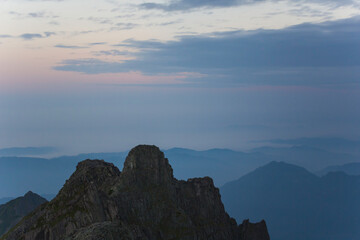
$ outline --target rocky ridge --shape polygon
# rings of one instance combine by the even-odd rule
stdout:
[[[47,200],[36,194],[30,191],[23,196],[12,200],[0,206],[0,236],[10,229],[12,227],[18,223],[21,219],[35,209],[40,205],[48,201]]]
[[[79,163],[75,171],[55,198],[50,202],[42,206],[23,219],[20,223],[1,238],[9,240],[17,239],[34,240],[42,239],[53,240],[107,239],[111,240],[134,239],[152,239],[215,240],[225,239],[230,240],[268,240],[269,238],[265,222],[257,224],[251,224],[246,221],[240,226],[225,212],[218,189],[214,185],[210,177],[190,179],[186,181],[178,180],[173,177],[173,170],[162,152],[156,146],[140,145],[131,150],[126,158],[122,172],[112,164],[99,160],[86,160]]]

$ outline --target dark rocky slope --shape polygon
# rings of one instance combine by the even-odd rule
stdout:
[[[52,240],[69,239],[107,239],[111,240],[130,239],[157,239],[226,240],[236,239],[247,240],[269,240],[265,222],[257,224],[251,224],[246,221],[240,226],[226,213],[220,197],[219,190],[215,188],[211,178],[194,178],[187,181],[179,181],[173,177],[173,171],[163,153],[155,146],[140,145],[130,151],[121,173],[114,165],[100,160],[86,160],[79,163],[75,172],[65,184],[55,199],[35,211],[26,217],[14,228],[7,233],[2,239],[23,239],[28,240],[47,239]]]
[[[0,205],[0,236],[10,229],[12,227],[18,223],[21,219],[32,211],[40,205],[48,201],[47,200],[36,194],[30,191],[22,197],[17,198],[6,203],[7,204]]]

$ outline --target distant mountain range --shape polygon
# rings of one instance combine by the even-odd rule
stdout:
[[[317,174],[321,175],[321,176],[331,172],[338,172],[340,171],[345,173],[349,175],[360,175],[360,163],[358,162],[353,162],[355,163],[351,163],[340,165],[330,166],[325,168],[322,170],[317,172]]]
[[[298,165],[304,167],[313,172],[319,172],[329,166],[360,162],[360,157],[347,153],[332,152],[319,148],[304,146],[292,146],[288,147],[263,147],[254,149],[248,152],[242,152],[225,149],[212,149],[204,151],[199,151],[181,148],[174,148],[164,151],[165,155],[169,158],[174,169],[174,177],[185,180],[193,176],[211,176],[214,180],[215,186],[220,186],[228,182],[238,178],[263,165],[272,161],[282,161]],[[103,159],[114,164],[121,169],[128,151],[125,152],[80,154],[75,156],[64,156],[48,159],[44,158],[26,157],[0,157],[0,182],[4,182],[8,183],[0,189],[0,197],[17,196],[31,189],[36,192],[43,193],[56,193],[63,185],[67,176],[73,172],[78,162],[87,159]],[[320,147],[324,145],[318,144]]]
[[[270,140],[260,141],[258,142],[265,143],[269,143],[275,145],[299,146],[303,146],[315,148],[328,151],[329,152],[346,153],[359,156],[360,154],[360,139],[355,140],[333,137],[314,137],[312,138],[306,138],[284,139],[274,139]]]
[[[16,196],[30,189],[36,192],[45,193],[55,193],[61,188],[65,181],[67,176],[73,172],[78,162],[87,159],[103,159],[114,164],[118,167],[122,169],[127,152],[119,152],[117,153],[98,153],[82,154],[75,156],[65,156],[49,159],[41,158],[19,157],[0,157],[0,182],[7,182],[8,184],[0,189],[0,197]],[[177,148],[164,151],[174,168],[174,175],[179,179],[186,179],[195,176],[212,176],[217,186],[221,185],[228,181],[235,179],[240,175],[244,174],[264,164],[268,161],[262,154],[243,153],[224,149],[215,149],[207,151],[199,151]]]
[[[330,152],[332,151],[325,150],[318,148],[299,145],[301,146],[283,147],[265,147],[257,148],[252,150],[253,153],[261,153],[267,157],[268,159],[272,159],[276,161],[281,161],[291,163],[300,166],[304,167],[310,171],[315,172],[320,170],[331,165],[337,165],[347,163],[356,162],[360,162],[360,157],[346,153]]]
[[[19,197],[6,203],[7,204],[0,205],[0,236],[6,232],[12,227],[16,225],[21,219],[43,203],[47,202],[47,200],[36,194],[30,191],[23,196],[24,197]]]
[[[222,199],[228,213],[239,221],[248,218],[253,221],[267,220],[270,234],[273,240],[320,240],[324,239],[333,240],[356,240],[360,238],[360,175],[358,175],[359,163],[356,155],[329,152],[328,150],[305,146],[292,146],[288,147],[264,147],[255,149],[247,153],[223,149],[213,149],[205,151],[197,151],[189,149],[175,148],[164,151],[173,168],[174,176],[179,179],[187,179],[193,176],[214,176],[214,183],[219,186],[225,183],[221,189]],[[121,170],[128,152],[100,153],[82,154],[75,156],[65,156],[51,159],[16,157],[6,157],[0,158],[0,182],[7,182],[0,190],[0,193],[11,193],[2,196],[16,196],[16,192],[29,189],[39,192],[57,192],[63,185],[67,176],[73,172],[77,163],[85,159],[104,159],[115,164]],[[313,173],[293,163],[303,166],[313,166]],[[279,162],[273,160],[285,160],[288,162]],[[329,167],[330,163],[339,163]],[[46,198],[53,198],[52,194]]]
[[[350,176],[342,172],[333,172],[321,177],[315,175],[300,167],[282,162],[272,162],[240,178],[224,185],[221,189],[222,200],[229,214],[237,219],[248,218],[252,220],[267,219],[269,232],[273,240],[319,240],[323,239],[344,240],[353,240],[360,239],[360,176]]]
[[[57,152],[57,148],[53,147],[13,147],[11,148],[4,148],[0,149],[0,156],[38,156],[52,154]]]
[[[53,200],[40,206],[0,238],[4,240],[18,240],[22,239],[31,240],[97,240],[101,239],[108,240],[167,240],[171,239],[184,240],[196,239],[201,240],[270,240],[265,221],[253,224],[246,220],[239,225],[226,213],[219,193],[219,189],[215,187],[211,178],[192,178],[186,181],[178,180],[173,176],[173,169],[164,155],[157,146],[139,145],[131,150],[121,171],[112,164],[101,160],[86,160],[79,162],[74,172]]]
[[[211,176],[217,186],[220,186],[227,182],[237,178],[272,160],[272,158],[270,159],[262,153],[248,153],[230,150],[228,149],[212,149],[204,151],[197,151],[189,149],[177,148],[166,150],[164,152],[166,156],[170,161],[173,167],[175,176],[180,179],[187,179],[193,176]]]

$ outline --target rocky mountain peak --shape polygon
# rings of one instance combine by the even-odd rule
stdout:
[[[104,239],[121,240],[125,239],[134,240],[142,239],[147,240],[169,239],[190,240],[217,240],[221,239],[234,240],[254,240],[246,236],[252,228],[242,228],[225,212],[218,189],[214,185],[210,177],[189,179],[188,181],[178,180],[173,177],[173,171],[168,161],[157,146],[139,145],[130,151],[125,161],[122,173],[112,164],[99,160],[86,160],[79,163],[75,171],[55,198],[25,218],[19,224],[0,239],[55,240],[67,239],[72,240],[91,240]],[[266,225],[254,231],[267,232]],[[255,240],[270,240],[265,234],[263,238],[258,238]]]
[[[114,212],[109,210],[107,204],[108,206],[109,195],[113,190],[114,184],[118,182],[120,177],[120,171],[114,164],[105,162],[104,160],[91,160],[87,159],[78,163],[76,170],[66,182],[58,194],[49,204],[45,210],[54,214],[48,221],[52,224],[57,221],[56,218],[62,218],[67,219],[75,213],[82,214],[81,221],[87,222],[91,221],[88,218],[96,222],[114,218]],[[64,209],[64,211],[57,211],[60,209]],[[74,224],[73,229],[77,225],[73,223]]]
[[[152,145],[138,145],[131,150],[128,155],[125,161],[123,170],[122,177],[128,184],[133,185],[133,184],[145,186],[152,184],[158,185],[161,184],[168,184],[172,182],[173,178],[173,170],[169,163],[168,159],[164,157],[164,153],[157,147]]]
[[[72,195],[78,195],[78,191],[84,191],[87,189],[92,189],[95,191],[105,188],[112,182],[119,177],[120,173],[119,169],[112,164],[113,163],[108,163],[103,160],[92,160],[88,159],[78,163],[76,170],[66,182],[63,188],[60,190],[59,195],[63,195],[68,197]]]
[[[23,196],[26,197],[38,196],[38,195],[32,192],[33,191],[29,191]]]
[[[257,223],[250,223],[249,219],[247,219],[243,221],[243,223],[239,225],[240,232],[240,236],[242,239],[255,240],[270,239],[269,235],[267,231],[265,231],[263,230],[268,228],[267,227],[265,221],[263,220]]]
[[[120,172],[117,167],[114,166],[114,164],[103,161],[105,160],[100,160],[96,159],[94,160],[86,159],[86,160],[79,162],[76,168],[76,170],[74,174],[70,177],[70,181],[73,178],[81,178],[86,176],[87,179],[98,180],[99,180],[99,177],[108,176],[117,176],[121,173]]]

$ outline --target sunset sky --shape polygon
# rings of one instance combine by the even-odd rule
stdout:
[[[176,0],[172,1],[140,0],[126,1],[102,0],[0,0],[0,147],[55,146],[65,153],[120,151],[141,143],[157,144],[162,148],[183,147],[198,149],[218,148],[245,149],[254,146],[254,141],[266,139],[308,137],[339,137],[360,139],[360,0],[299,0],[287,1],[245,0]]]

